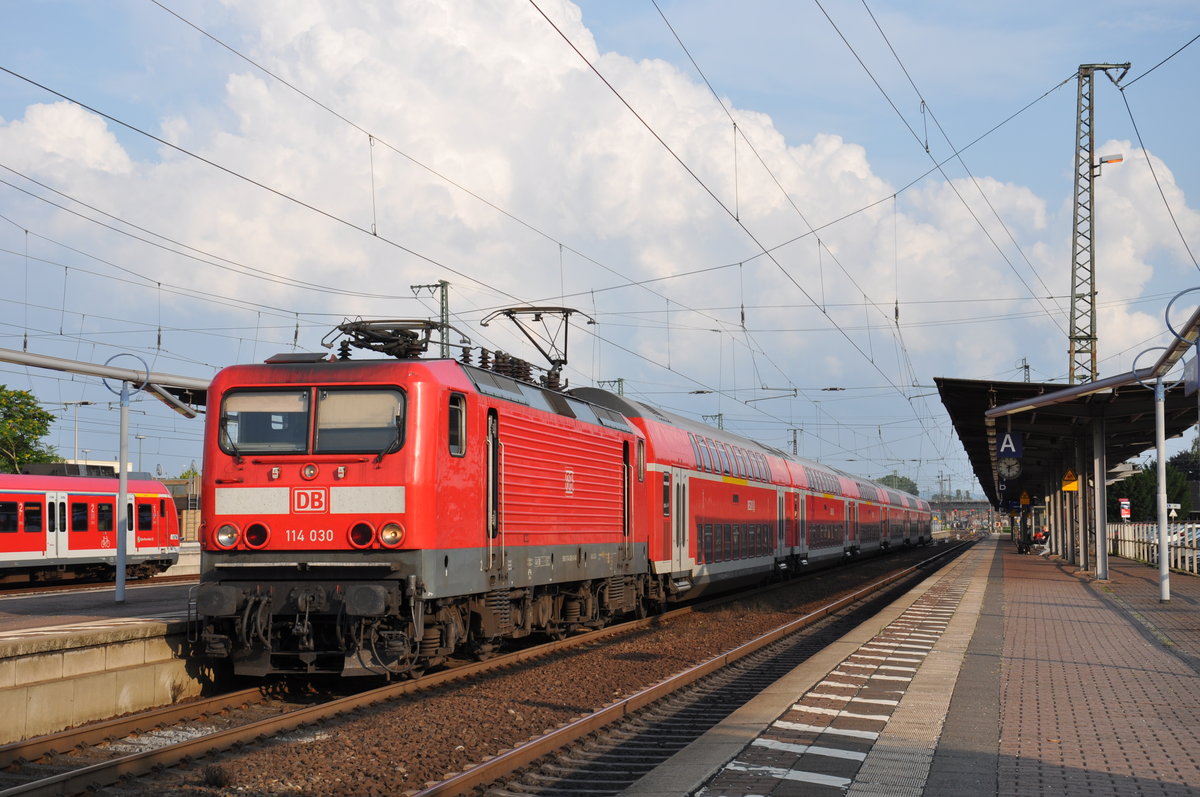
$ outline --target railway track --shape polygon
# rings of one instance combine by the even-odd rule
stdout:
[[[409,695],[471,681],[496,672],[569,651],[604,644],[606,640],[645,632],[697,611],[711,611],[711,604],[703,608],[688,607],[660,616],[618,625],[429,675],[417,680],[391,684],[335,699],[309,695],[300,700],[274,700],[256,688],[182,706],[177,706],[0,747],[0,796],[95,793],[145,793],[143,776],[185,760],[195,761],[243,745],[282,736]],[[509,766],[510,772],[552,749],[587,734],[733,662],[741,660],[768,642],[761,639],[697,666],[663,684],[622,699],[508,755],[500,756],[471,777],[484,784],[506,776],[496,767]],[[857,591],[854,596],[823,606],[768,636],[780,637],[882,589],[918,569],[919,564]],[[427,793],[448,794],[465,791],[464,781],[451,780]],[[762,684],[750,680],[735,690],[747,695]],[[140,785],[122,787],[121,780]],[[722,694],[734,687],[721,687]]]
[[[53,594],[84,590],[115,588],[115,580],[92,580],[81,579],[58,582],[49,582],[0,584],[0,597],[32,596]],[[127,587],[157,586],[180,583],[198,583],[198,574],[188,575],[157,575],[149,578],[129,579],[126,583]]]
[[[129,778],[189,759],[199,758],[301,728],[392,699],[578,647],[590,645],[607,638],[636,631],[695,611],[689,606],[656,617],[616,625],[479,662],[463,663],[444,671],[338,698],[324,699],[303,707],[294,700],[272,700],[271,695],[256,687],[176,706],[171,706],[11,744],[0,746],[0,797],[23,795],[70,795],[91,792]]]
[[[964,543],[824,606],[743,645],[567,725],[551,731],[515,749],[418,792],[417,797],[437,797],[473,793],[496,797],[522,797],[532,795],[618,794],[831,642],[875,611],[869,599],[900,582],[923,578],[925,568],[963,550]],[[805,632],[840,611],[860,603],[859,610],[828,623],[819,634]]]

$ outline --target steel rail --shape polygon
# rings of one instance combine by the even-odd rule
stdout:
[[[61,753],[86,745],[94,745],[134,733],[143,733],[164,725],[219,712],[260,701],[263,693],[257,687],[208,698],[151,710],[11,743],[0,745],[0,769],[22,762],[31,762],[49,754]]]

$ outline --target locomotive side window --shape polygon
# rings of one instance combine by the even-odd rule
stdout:
[[[460,457],[466,454],[466,398],[463,394],[453,393],[449,396],[448,417],[448,439],[449,453],[453,456]]]
[[[307,432],[309,424],[309,390],[290,390],[283,391],[232,392],[222,400],[219,441],[222,451],[229,454],[303,452],[307,450]]]
[[[314,453],[373,453],[381,455],[398,450],[404,443],[404,396],[398,389],[341,390],[321,389],[318,394],[316,431]]]
[[[5,501],[0,503],[0,533],[14,533],[18,531],[18,503],[15,501]]]

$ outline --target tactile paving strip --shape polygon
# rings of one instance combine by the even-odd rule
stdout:
[[[820,795],[921,795],[963,655],[975,625],[984,579],[976,579],[987,563],[978,557],[965,557],[934,583],[903,613],[831,671],[696,793],[705,797]],[[956,613],[968,591],[973,591],[974,613],[955,623]]]

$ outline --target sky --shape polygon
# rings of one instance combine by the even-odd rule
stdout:
[[[980,489],[933,386],[934,377],[1067,382],[1077,76],[1080,64],[1132,64],[1094,77],[1096,156],[1122,155],[1097,177],[1094,209],[1100,377],[1126,372],[1143,352],[1163,344],[1195,306],[1200,272],[1200,166],[1194,156],[1200,47],[1200,6],[1191,0],[976,4],[941,0],[718,3],[710,0],[390,0],[383,2],[136,0],[4,0],[0,70],[0,347],[94,362],[207,378],[225,366],[288,351],[317,351],[345,318],[434,318],[438,302],[424,286],[446,280],[453,326],[474,344],[541,363],[540,355],[504,318],[481,324],[496,309],[533,304],[575,308],[564,375],[572,386],[621,384],[625,394],[872,479],[894,473],[913,479],[923,493]],[[101,381],[0,363],[0,384],[32,391],[58,419],[48,440],[65,457],[115,460],[119,444],[116,397]],[[173,477],[201,459],[201,426],[145,396],[134,396],[129,449],[136,468]]]

